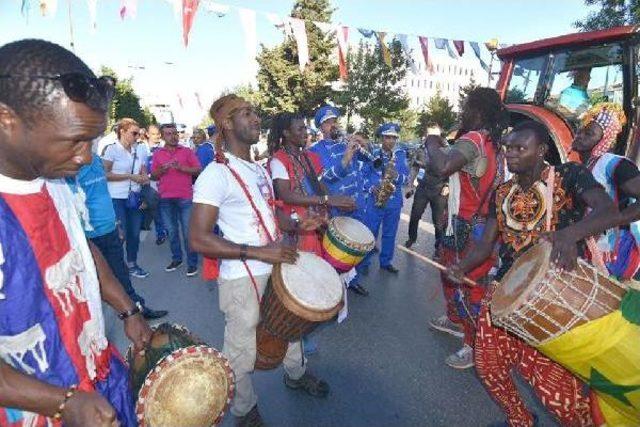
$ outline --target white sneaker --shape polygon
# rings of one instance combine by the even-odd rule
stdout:
[[[447,315],[443,315],[437,318],[432,318],[429,323],[429,326],[434,329],[443,332],[448,333],[453,336],[461,338],[465,337],[462,329],[459,325],[454,323],[450,321]]]
[[[456,369],[466,369],[470,368],[474,366],[473,355],[473,349],[469,345],[465,344],[462,348],[455,353],[449,356],[445,359],[445,363],[449,366]]]

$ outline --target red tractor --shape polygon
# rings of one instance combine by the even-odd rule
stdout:
[[[571,34],[508,47],[496,52],[502,63],[502,68],[496,89],[507,106],[513,124],[528,118],[541,122],[548,128],[551,137],[548,161],[554,163],[577,160],[576,154],[570,152],[571,142],[580,122],[580,117],[590,106],[603,101],[614,102],[622,105],[627,117],[627,122],[615,148],[616,153],[625,155],[640,164],[640,100],[638,92],[640,68],[639,50],[640,46],[640,27],[625,26],[599,31]]]

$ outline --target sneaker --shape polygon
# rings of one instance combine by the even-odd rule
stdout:
[[[236,417],[236,421],[235,425],[238,427],[264,427],[265,425],[260,414],[256,405],[245,415],[241,417]]]
[[[292,379],[285,371],[284,378],[284,382],[287,387],[293,389],[299,389],[314,397],[325,398],[329,393],[330,389],[328,384],[324,381],[319,379],[308,372],[306,372],[298,379]]]
[[[449,366],[456,369],[466,369],[470,368],[474,366],[473,355],[473,349],[469,345],[465,344],[462,348],[455,353],[449,356],[445,359],[445,363]]]
[[[159,246],[160,245],[161,245],[165,242],[167,238],[167,234],[165,233],[161,233],[163,234],[158,235],[155,243]]]
[[[461,327],[455,323],[449,320],[449,319],[445,314],[437,318],[432,318],[429,323],[429,327],[436,330],[447,333],[453,336],[460,338],[464,338],[464,333]]]
[[[165,269],[166,272],[171,272],[176,270],[181,266],[183,262],[181,261],[172,261]]]
[[[188,277],[192,277],[197,275],[198,273],[198,267],[196,266],[189,266],[187,270],[186,276]]]
[[[140,267],[136,265],[134,266],[129,268],[129,274],[134,277],[143,279],[149,276],[149,272],[146,271]]]

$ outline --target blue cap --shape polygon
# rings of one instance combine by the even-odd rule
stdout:
[[[211,125],[206,128],[206,129],[208,136],[211,136],[216,133],[217,129],[217,128],[215,125]]]
[[[390,136],[399,137],[400,135],[400,128],[399,124],[395,123],[385,123],[381,125],[380,125],[376,133],[379,136]]]
[[[339,118],[340,114],[338,109],[334,107],[329,105],[325,105],[317,110],[314,119],[315,125],[318,129],[323,122],[332,118]]]

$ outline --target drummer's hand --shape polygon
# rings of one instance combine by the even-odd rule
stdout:
[[[562,271],[573,271],[577,266],[578,251],[577,250],[577,242],[569,235],[561,231],[557,231],[557,232],[544,235],[545,239],[552,243],[551,262],[558,269]]]
[[[447,271],[447,279],[455,283],[459,284],[463,284],[465,283],[463,279],[464,279],[465,275],[458,265],[452,265]]]
[[[354,211],[356,208],[355,200],[351,197],[347,196],[330,196],[327,203],[329,206],[337,208],[344,211]]]
[[[148,324],[141,313],[129,317],[124,320],[124,325],[125,333],[134,346],[134,350],[137,354],[143,352],[151,339],[152,331]]]
[[[95,392],[91,392],[77,391],[67,402],[62,413],[62,420],[64,425],[72,427],[75,426],[81,427],[88,426],[105,427],[118,426],[119,424],[116,416],[116,412],[107,400],[99,394]]]
[[[280,242],[275,242],[259,248],[258,249],[257,259],[264,262],[272,264],[285,263],[294,264],[299,256],[295,247],[286,245]]]
[[[305,231],[309,231],[316,230],[326,224],[326,218],[322,216],[318,215],[313,215],[315,216],[310,216],[302,219],[299,223],[299,229]]]

